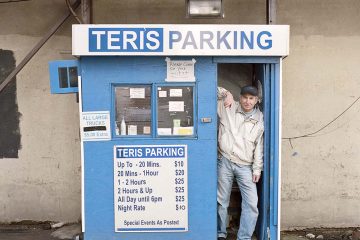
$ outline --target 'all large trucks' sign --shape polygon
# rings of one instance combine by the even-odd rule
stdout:
[[[187,145],[124,145],[114,147],[114,194],[115,232],[137,232],[188,231],[188,201],[187,178]]]

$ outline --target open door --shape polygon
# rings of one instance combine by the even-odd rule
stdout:
[[[270,115],[270,100],[269,102],[270,93],[269,64],[261,64],[256,66],[255,70],[257,78],[262,86],[262,99],[261,105],[262,111],[264,115],[264,125],[265,129],[264,134],[264,163],[262,175],[260,183],[258,184],[259,208],[259,216],[256,230],[256,234],[258,237],[258,239],[269,239],[269,209],[270,211],[269,203],[270,195],[269,191],[270,185],[269,163],[270,143],[269,145],[270,127],[268,118]]]
[[[260,108],[264,115],[264,123],[265,127],[264,138],[264,165],[261,179],[257,186],[258,190],[259,204],[258,202],[259,215],[255,233],[258,240],[275,239],[279,237],[278,233],[279,229],[278,225],[279,219],[278,207],[279,203],[279,146],[279,130],[280,126],[279,122],[280,116],[279,110],[280,96],[279,92],[280,86],[280,58],[266,58],[226,57],[216,57],[213,61],[218,63],[218,85],[226,85],[234,91],[239,91],[241,86],[252,84],[257,86],[262,94],[261,99]],[[227,77],[234,78],[229,82],[224,81],[221,76],[225,74]],[[232,195],[236,195],[237,198],[240,197],[235,186]],[[236,207],[237,203],[230,203],[230,206]],[[233,99],[238,100],[236,93]],[[230,213],[235,211],[229,209]],[[240,218],[234,218],[237,220]]]

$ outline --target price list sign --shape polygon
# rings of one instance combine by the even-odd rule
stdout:
[[[115,232],[153,232],[188,231],[188,204],[187,169],[187,145],[123,145],[121,146],[114,146],[114,194]]]

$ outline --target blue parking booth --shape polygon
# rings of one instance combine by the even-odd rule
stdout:
[[[259,106],[264,114],[265,129],[264,140],[264,169],[258,186],[259,204],[259,216],[255,233],[258,239],[279,239],[280,221],[280,170],[281,70],[282,58],[289,53],[289,26],[283,25],[84,25],[73,25],[73,54],[78,60],[51,61],[49,65],[52,93],[77,93],[79,98],[82,169],[82,226],[85,240],[217,240],[217,86],[230,90],[237,99],[240,87],[250,84],[257,86],[261,94]],[[235,185],[232,195],[234,199],[229,208],[229,221],[237,218],[241,211]]]

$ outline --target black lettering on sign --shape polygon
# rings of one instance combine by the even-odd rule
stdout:
[[[93,131],[106,131],[106,126],[95,126],[91,127],[84,127],[84,132]]]
[[[18,152],[21,147],[20,142],[21,135],[20,134],[19,123],[19,119],[21,115],[18,111],[18,107],[16,99],[16,82],[14,79],[7,87],[0,92],[0,158],[18,158]],[[16,68],[16,64],[13,52],[8,50],[4,50],[0,49],[0,84],[4,81],[9,74]]]

